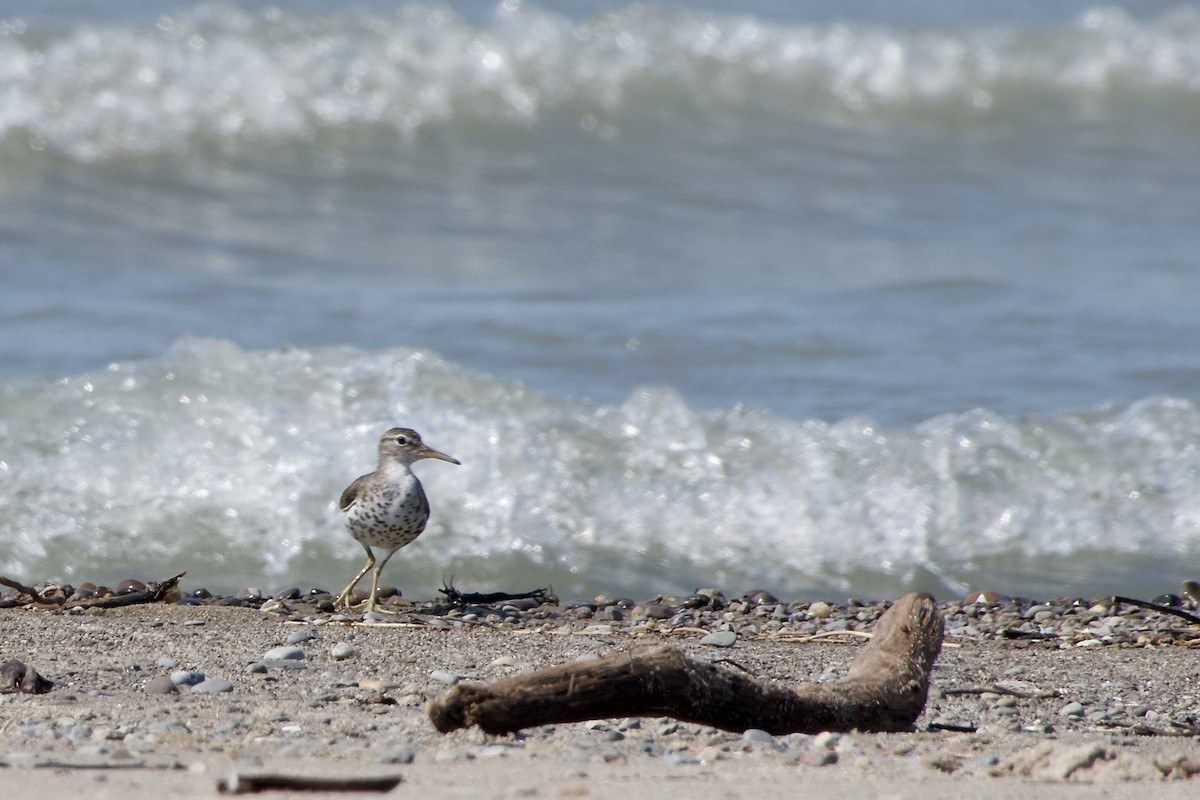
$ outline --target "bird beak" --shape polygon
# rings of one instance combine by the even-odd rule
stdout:
[[[457,465],[461,465],[458,460],[446,454],[431,448],[424,446],[418,454],[419,458],[431,458],[445,461]]]

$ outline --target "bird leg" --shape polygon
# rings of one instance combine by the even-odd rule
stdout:
[[[392,556],[400,548],[396,548],[388,552],[384,558],[376,564],[372,573],[372,580],[370,593],[366,602],[366,612],[389,613],[395,613],[388,611],[381,611],[376,608],[378,584],[381,573],[383,569]]]
[[[368,546],[364,545],[364,549],[367,554],[367,562],[350,583],[341,593],[334,602],[334,608],[344,608],[348,610],[354,607],[350,602],[351,594],[357,585],[366,574],[370,570],[376,565],[376,559],[374,554]],[[374,592],[375,588],[373,584],[372,590],[371,601],[374,601]],[[374,577],[378,578],[378,571]]]

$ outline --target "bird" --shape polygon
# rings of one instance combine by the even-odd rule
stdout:
[[[432,458],[459,465],[457,459],[425,445],[416,430],[395,426],[383,434],[378,443],[378,467],[375,471],[357,478],[343,492],[339,501],[344,523],[351,536],[362,545],[367,554],[366,564],[335,600],[335,607],[348,609],[361,607],[350,604],[351,593],[368,571],[372,571],[371,591],[365,603],[366,612],[376,611],[377,593],[380,574],[388,561],[398,550],[411,543],[423,532],[430,514],[430,507],[422,486],[410,467],[418,460]],[[385,553],[379,560],[373,548]]]

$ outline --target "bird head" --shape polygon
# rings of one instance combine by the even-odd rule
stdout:
[[[458,465],[460,462],[456,459],[424,444],[419,434],[414,429],[397,427],[389,430],[381,437],[379,444],[379,457],[380,465],[393,460],[409,464],[424,458],[433,458]]]

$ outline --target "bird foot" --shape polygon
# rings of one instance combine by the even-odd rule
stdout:
[[[357,602],[350,602],[350,598],[348,597],[339,597],[334,604],[335,609],[356,613],[375,613],[396,616],[399,612],[380,607],[377,603],[373,603],[368,599],[364,599]]]

